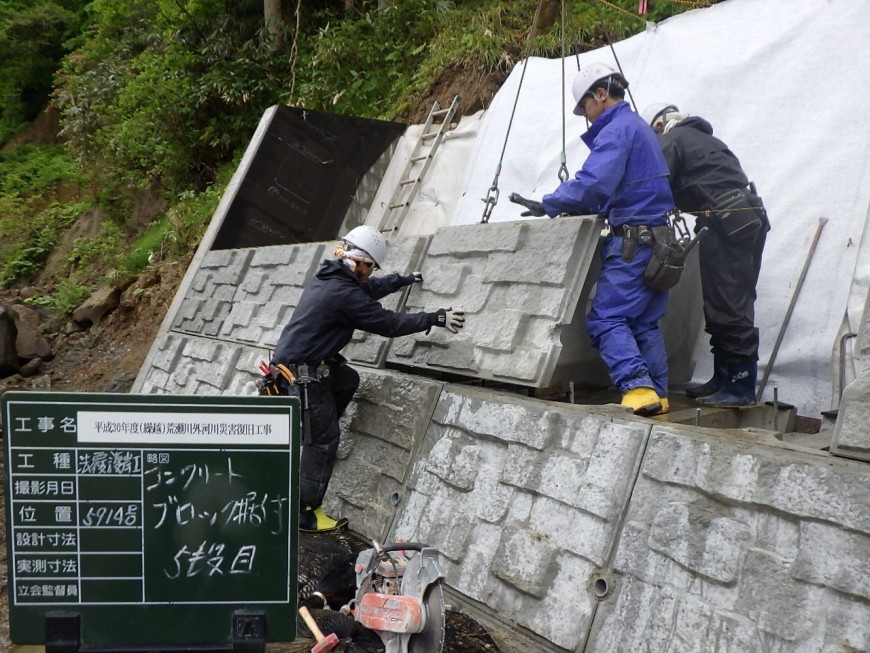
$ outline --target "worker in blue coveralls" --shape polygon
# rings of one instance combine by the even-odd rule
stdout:
[[[355,328],[386,337],[395,337],[425,331],[434,326],[443,327],[454,333],[464,326],[464,312],[450,308],[428,313],[397,313],[384,308],[378,300],[409,285],[423,281],[422,274],[372,276],[386,257],[386,243],[382,234],[372,227],[364,225],[351,229],[335,249],[335,259],[325,260],[302,294],[290,320],[281,333],[271,362],[273,366],[284,365],[292,374],[295,380],[291,385],[284,376],[277,375],[277,380],[286,394],[301,397],[303,417],[303,443],[300,461],[300,488],[299,530],[310,532],[330,531],[347,525],[347,519],[333,519],[323,511],[322,504],[331,476],[339,444],[340,432],[339,421],[359,385],[360,377],[339,352],[350,342]]]
[[[601,250],[602,267],[586,325],[592,341],[608,368],[612,382],[622,394],[622,405],[630,407],[635,414],[647,416],[667,413],[669,409],[667,355],[663,335],[658,324],[667,309],[668,291],[654,290],[645,284],[644,273],[652,253],[652,228],[668,225],[668,215],[675,207],[668,179],[668,168],[654,132],[624,99],[628,83],[621,73],[605,63],[592,63],[581,68],[573,82],[574,114],[586,117],[591,125],[581,137],[591,151],[575,177],[563,182],[554,192],[543,197],[539,209],[523,215],[600,214],[606,218],[611,230]]]

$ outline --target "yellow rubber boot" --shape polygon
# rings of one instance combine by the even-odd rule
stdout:
[[[314,509],[310,507],[304,507],[300,512],[299,530],[305,532],[327,532],[336,530],[347,526],[348,522],[347,518],[341,518],[337,520],[330,517],[323,511],[321,506]]]
[[[630,390],[623,395],[621,405],[631,407],[635,415],[644,416],[650,416],[659,413],[663,407],[662,400],[652,388],[646,387],[638,387]]]
[[[660,399],[661,405],[661,409],[654,415],[664,415],[669,413],[669,400],[665,397],[661,397]]]

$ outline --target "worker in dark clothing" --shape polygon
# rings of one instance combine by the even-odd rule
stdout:
[[[733,407],[755,404],[759,333],[754,324],[754,306],[763,250],[770,224],[761,200],[743,170],[738,159],[722,141],[714,136],[712,126],[703,118],[680,113],[676,105],[656,104],[645,108],[643,117],[660,136],[660,144],[670,171],[669,178],[678,209],[696,215],[695,232],[709,226],[706,236],[700,240],[699,258],[706,329],[714,358],[713,376],[706,382],[689,384],[685,392],[701,405]]]
[[[279,375],[278,380],[288,394],[301,397],[304,429],[300,466],[300,531],[327,531],[346,525],[347,519],[335,520],[325,514],[321,507],[333,469],[340,437],[339,420],[359,386],[360,376],[338,352],[350,342],[355,328],[386,337],[395,337],[425,331],[434,326],[444,327],[454,333],[464,326],[464,313],[447,308],[429,313],[398,313],[385,309],[378,300],[404,287],[423,280],[421,274],[372,276],[386,256],[386,243],[382,235],[373,227],[361,226],[350,231],[336,249],[336,260],[325,260],[304,291],[290,320],[281,333],[272,361],[272,365],[284,364],[296,378],[292,385]]]
[[[531,215],[600,214],[606,218],[611,230],[601,249],[602,266],[586,324],[591,340],[607,366],[612,382],[622,394],[621,404],[631,408],[635,414],[646,416],[667,413],[669,409],[667,355],[664,338],[658,323],[665,314],[668,300],[668,290],[654,290],[645,283],[644,274],[652,255],[652,229],[666,228],[674,204],[667,178],[668,170],[655,136],[624,99],[628,81],[608,64],[595,63],[582,67],[573,83],[574,113],[587,118],[591,125],[581,138],[591,151],[574,178],[564,181],[554,192],[543,197],[537,210],[525,203]]]

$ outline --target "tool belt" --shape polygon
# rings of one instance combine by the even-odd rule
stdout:
[[[318,382],[329,375],[330,371],[329,365],[322,363],[318,365],[296,364],[285,365],[281,364],[269,364],[268,371],[264,371],[262,376],[256,383],[258,394],[262,396],[287,396],[286,387],[293,385],[307,386],[310,382]]]
[[[714,196],[702,190],[703,194],[707,196],[707,206],[703,211],[702,216],[709,219],[708,223],[727,239],[733,242],[745,242],[751,240],[761,230],[769,230],[769,221],[761,199],[756,193],[754,183],[750,183],[748,188],[738,188],[724,192]]]
[[[653,290],[668,290],[677,284],[684,269],[686,256],[688,252],[676,237],[671,226],[667,225],[656,226],[640,225],[623,225],[613,228],[613,235],[622,237],[621,258],[628,263],[635,258],[638,246],[652,246],[652,252],[649,262],[644,272],[644,283]]]

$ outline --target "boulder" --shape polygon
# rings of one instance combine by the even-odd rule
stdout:
[[[106,286],[96,291],[80,306],[75,310],[72,317],[75,322],[81,324],[98,324],[107,315],[116,309],[119,305],[121,292],[120,288]]]
[[[52,348],[40,331],[42,316],[35,310],[22,304],[13,304],[8,306],[14,319],[17,330],[16,345],[16,352],[19,359],[30,360],[38,358],[45,360],[50,360],[52,356]]]

